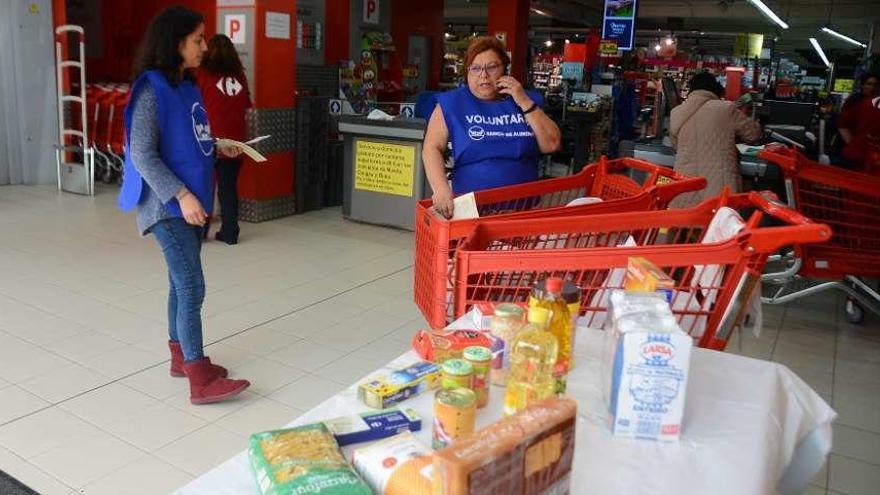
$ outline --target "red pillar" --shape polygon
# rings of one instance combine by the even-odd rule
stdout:
[[[256,7],[254,50],[254,81],[250,81],[254,106],[257,112],[268,109],[293,109],[294,103],[296,56],[296,45],[294,39],[296,32],[296,2],[292,0],[257,0]],[[245,160],[238,183],[239,194],[243,203],[256,203],[272,200],[293,204],[294,180],[294,156],[293,149],[267,154],[268,161],[260,164]],[[290,16],[290,39],[267,38],[265,29],[267,12],[286,14]],[[257,214],[255,219],[242,215],[243,219],[260,221],[276,215]],[[285,206],[285,213],[289,212]]]
[[[346,60],[351,58],[350,49],[350,32],[351,0],[325,0],[325,43],[324,47],[325,63],[329,65],[335,65],[341,60]]]
[[[428,76],[428,88],[437,88],[439,83],[442,69],[444,34],[444,0],[421,0],[417,2],[409,0],[395,0],[392,5],[391,24],[391,33],[401,62],[406,63],[408,56],[408,44],[410,35],[421,35],[430,39],[431,49],[430,59],[431,70]]]
[[[527,53],[528,49],[528,25],[530,4],[530,0],[489,0],[488,21],[489,34],[493,36],[504,32],[507,48],[511,56],[511,75],[521,82],[525,83]]]

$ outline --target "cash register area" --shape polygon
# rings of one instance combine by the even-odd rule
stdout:
[[[216,242],[205,243],[203,253],[208,289],[204,311],[204,328],[208,354],[254,383],[241,400],[207,406],[190,405],[185,380],[169,378],[163,334],[167,284],[160,254],[149,241],[134,235],[131,221],[116,210],[113,194],[99,194],[92,198],[57,194],[53,187],[6,187],[0,205],[0,381],[0,463],[5,471],[44,495],[103,494],[156,494],[175,490],[243,450],[251,433],[281,427],[407,350],[414,332],[427,327],[412,300],[413,233],[345,221],[336,207],[250,226],[247,238],[233,251]],[[876,493],[880,477],[880,321],[869,313],[863,326],[848,325],[844,313],[843,297],[832,291],[785,306],[764,307],[764,331],[758,338],[745,331],[735,336],[725,351],[786,364],[837,411],[833,449],[827,464],[813,480],[807,494]]]

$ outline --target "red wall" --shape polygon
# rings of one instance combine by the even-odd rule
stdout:
[[[324,47],[325,59],[325,63],[329,65],[335,65],[341,60],[346,60],[350,58],[350,30],[351,0],[325,0],[325,43]]]
[[[489,0],[488,19],[488,30],[491,36],[498,32],[506,32],[506,47],[511,53],[511,62],[512,68],[511,75],[519,81],[525,81],[528,44],[528,24],[530,4],[529,0]]]
[[[423,35],[430,39],[431,49],[430,61],[431,69],[428,79],[428,88],[438,88],[442,68],[444,35],[444,0],[422,0],[418,1],[406,0],[397,0],[392,3],[391,26],[391,32],[401,63],[406,63],[408,59],[408,43],[410,34]]]

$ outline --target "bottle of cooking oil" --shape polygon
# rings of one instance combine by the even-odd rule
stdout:
[[[512,415],[534,403],[549,398],[555,394],[555,381],[553,371],[558,355],[558,345],[556,337],[548,331],[550,312],[545,308],[531,308],[528,312],[528,324],[521,329],[510,344],[510,372],[505,391],[504,406],[504,415]]]
[[[546,280],[545,289],[542,294],[542,299],[536,302],[536,307],[541,307],[550,311],[549,331],[556,337],[559,347],[558,362],[561,372],[566,373],[573,367],[573,342],[574,326],[568,303],[562,296],[563,280],[557,277],[551,277]]]

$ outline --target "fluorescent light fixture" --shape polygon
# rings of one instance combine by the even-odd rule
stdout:
[[[830,62],[818,42],[816,38],[809,38],[810,41],[813,47],[819,55],[822,60],[827,67],[831,66]]]
[[[541,16],[548,17],[552,17],[551,14],[543,10],[537,8],[531,7],[531,11]]]
[[[822,27],[821,30],[826,33],[857,46],[863,48],[867,48],[867,45],[857,40],[838,32],[831,29],[827,27]]]
[[[762,13],[784,29],[788,29],[789,25],[785,22],[772,10],[761,0],[746,0],[750,3],[762,12]]]

